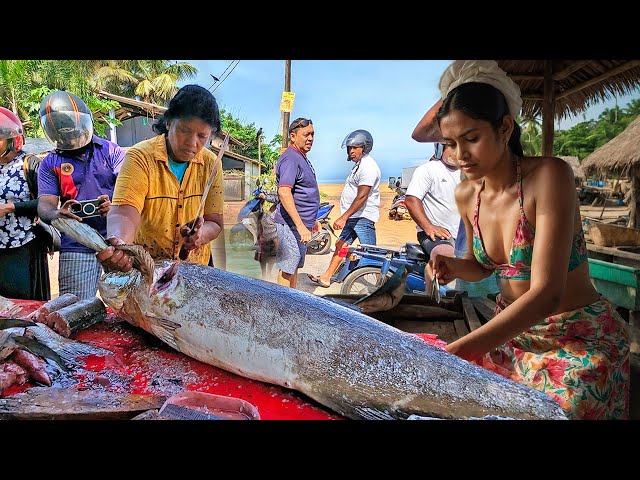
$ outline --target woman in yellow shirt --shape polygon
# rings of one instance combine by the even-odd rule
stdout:
[[[170,102],[167,111],[152,128],[159,136],[141,142],[129,148],[116,182],[107,227],[108,240],[111,245],[142,244],[154,259],[177,259],[182,247],[189,252],[188,261],[212,266],[210,244],[223,230],[223,197],[222,164],[211,151],[204,148],[212,135],[220,131],[220,116],[216,100],[209,91],[199,85],[186,85],[179,90]],[[98,260],[108,269],[128,272],[132,267],[132,256],[111,246],[98,254]],[[195,218],[207,181],[214,168],[216,173],[204,207],[203,217]],[[190,228],[195,219],[195,231]]]

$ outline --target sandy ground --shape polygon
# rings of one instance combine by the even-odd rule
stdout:
[[[388,218],[388,211],[395,194],[385,183],[381,188],[380,220],[376,225],[377,243],[384,246],[397,247],[406,243],[416,241],[415,223],[410,220],[395,221]],[[307,255],[304,266],[299,273],[299,289],[320,294],[339,292],[339,285],[334,284],[331,288],[327,289],[317,286],[308,280],[306,273],[319,274],[325,270],[329,263],[334,248],[333,245],[331,251],[323,255]],[[230,249],[227,241],[225,251],[226,270],[258,278],[262,277],[259,265],[253,258],[253,252],[235,252]],[[320,188],[323,201],[336,204],[330,219],[334,220],[340,215],[339,202],[343,184],[322,184]],[[236,222],[237,214],[246,202],[226,202],[224,212],[227,235],[229,230]],[[49,262],[52,298],[58,296],[58,253]],[[222,264],[220,242],[217,242],[214,257],[218,265]],[[277,271],[274,270],[264,279],[275,282]],[[335,238],[331,244],[335,245]]]

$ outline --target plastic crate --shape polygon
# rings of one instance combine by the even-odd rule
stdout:
[[[589,258],[588,260],[589,264],[590,277],[597,291],[617,306],[621,306],[630,310],[640,310],[640,297],[637,292],[640,286],[640,269]]]

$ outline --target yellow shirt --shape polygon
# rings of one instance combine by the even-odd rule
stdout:
[[[169,167],[165,135],[159,135],[153,138],[140,142],[128,149],[116,181],[112,205],[131,205],[141,213],[141,222],[134,242],[144,246],[154,259],[177,259],[183,240],[178,228],[195,218],[209,174],[215,167],[216,173],[204,207],[204,214],[223,214],[224,202],[221,164],[210,150],[203,148],[189,164],[180,185]],[[210,257],[210,247],[208,243],[190,252],[187,261],[208,265]]]

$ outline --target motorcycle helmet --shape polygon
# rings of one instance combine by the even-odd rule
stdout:
[[[0,154],[1,158],[13,151],[18,151],[23,147],[24,141],[24,133],[22,124],[19,118],[10,110],[0,106],[0,140],[8,139],[5,151]]]
[[[373,137],[368,131],[359,129],[354,131],[347,135],[343,142],[341,147],[344,148],[351,146],[356,146],[363,145],[363,154],[367,154],[371,152],[373,145]]]
[[[84,147],[91,141],[93,133],[93,117],[90,110],[82,99],[75,95],[64,91],[56,91],[43,98],[39,109],[40,120],[47,140],[58,150],[74,150]]]

